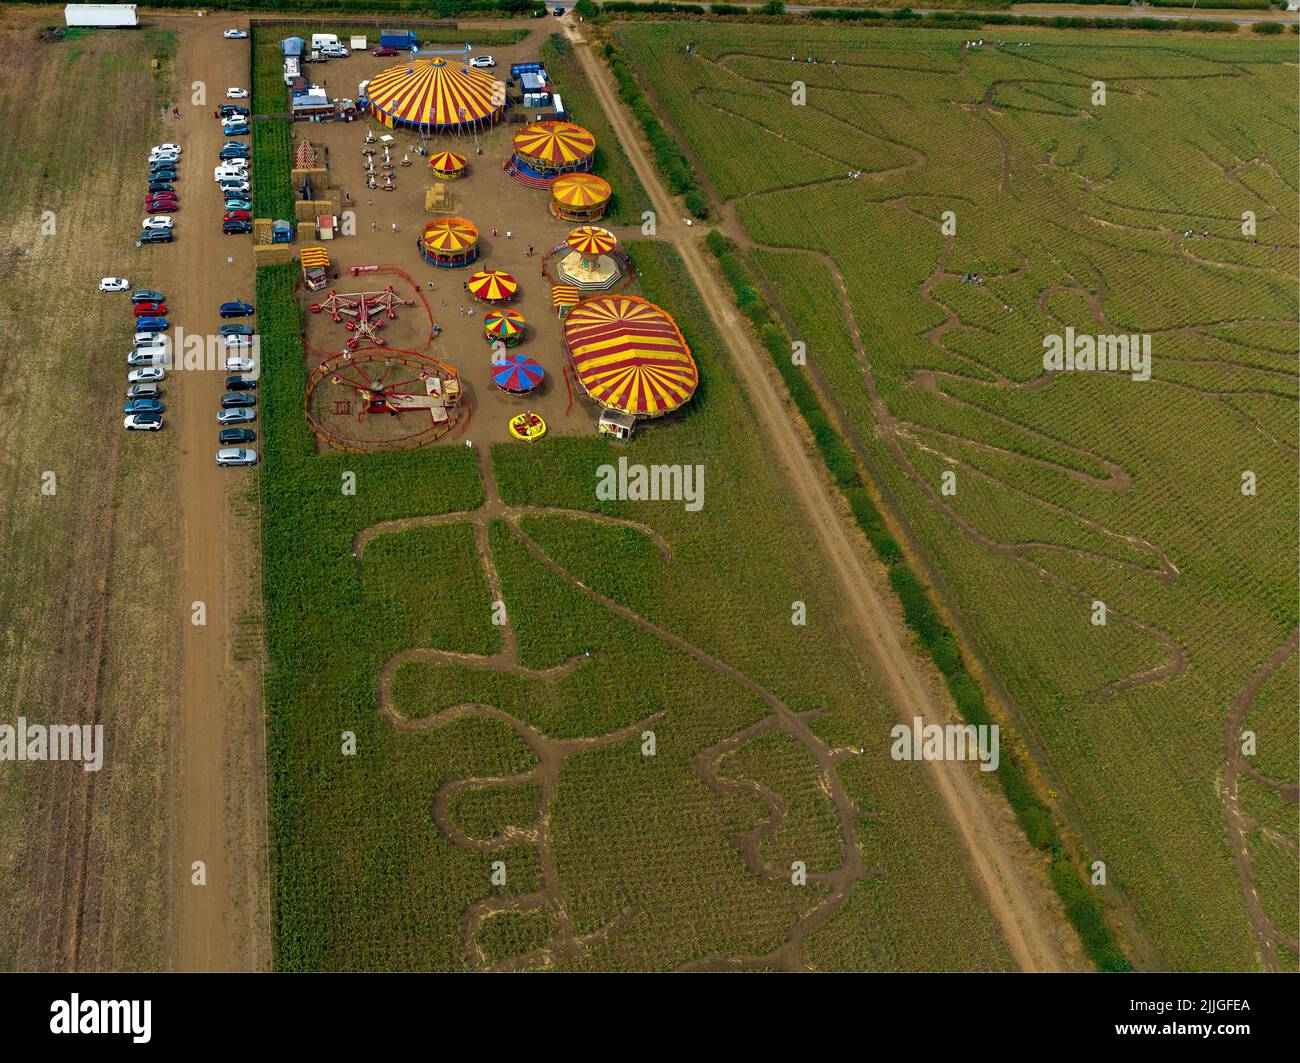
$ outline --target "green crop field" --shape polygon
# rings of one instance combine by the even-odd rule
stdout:
[[[1273,947],[1276,933],[1295,940],[1296,809],[1278,790],[1296,777],[1296,653],[1284,651],[1297,625],[1297,127],[1293,41],[1001,28],[1007,39],[966,48],[966,34],[943,30],[641,23],[616,27],[616,38],[693,163],[792,336],[804,340],[823,395],[1031,747],[1081,851],[1106,865],[1107,889],[1139,964],[1187,970],[1295,966],[1295,949]],[[1150,372],[1044,372],[1044,339],[1074,335],[1150,337]],[[1254,917],[1235,870],[1221,779],[1241,718],[1258,739],[1239,776],[1251,877],[1264,914]],[[1285,658],[1257,691],[1247,685],[1276,650]],[[784,778],[791,761],[773,755],[759,778]]]
[[[302,417],[303,378],[291,265],[259,269],[257,298],[263,339],[264,524],[277,963],[281,969],[469,969],[507,966],[619,971],[745,960],[759,966],[807,919],[800,960],[818,969],[1008,969],[1013,963],[960,855],[961,847],[925,774],[888,758],[892,709],[849,644],[819,560],[783,491],[718,338],[674,255],[660,243],[631,243],[641,291],[677,316],[701,369],[702,385],[685,416],[645,431],[623,447],[589,436],[496,447],[489,456],[460,444],[369,456],[317,452]],[[703,464],[705,505],[596,501],[596,467],[617,460]],[[806,624],[792,623],[794,602],[805,603]],[[807,868],[807,885],[791,881],[796,862]],[[345,472],[356,472],[356,494],[344,493]],[[501,507],[486,515],[480,505],[496,494]]]

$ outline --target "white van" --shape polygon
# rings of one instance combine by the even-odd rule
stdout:
[[[245,160],[228,160],[218,165],[214,170],[214,181],[220,181],[226,178],[246,179],[248,175],[248,168]]]
[[[334,34],[313,34],[311,38],[311,47],[313,50],[327,48],[325,47],[341,48],[342,46],[338,36]]]

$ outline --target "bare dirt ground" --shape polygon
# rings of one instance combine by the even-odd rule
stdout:
[[[710,267],[695,231],[686,227],[653,167],[638,132],[619,103],[606,69],[598,62],[570,18],[564,25],[608,118],[647,191],[660,218],[659,233],[676,247],[727,343],[794,492],[842,589],[851,624],[876,662],[902,720],[920,716],[927,723],[943,723],[951,710],[916,656],[894,603],[866,570],[862,538],[849,529],[792,418],[764,352],[757,345]],[[975,780],[967,766],[948,762],[930,762],[936,788],[943,798],[1016,962],[1026,971],[1061,970],[1080,966],[1077,947],[1063,930],[1059,909],[1040,871],[1028,865],[1023,838],[1016,837],[1002,798]]]

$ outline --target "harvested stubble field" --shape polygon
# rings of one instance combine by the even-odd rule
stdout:
[[[0,111],[4,134],[0,155],[0,327],[8,340],[0,349],[0,487],[4,565],[0,567],[0,722],[103,724],[104,765],[90,774],[77,763],[3,763],[0,773],[0,970],[149,970],[168,966],[173,914],[168,846],[169,765],[179,673],[178,493],[167,474],[174,452],[165,434],[121,432],[124,360],[133,330],[126,296],[97,293],[98,278],[116,272],[142,284],[165,284],[152,270],[154,249],[135,250],[142,159],[161,128],[160,111],[169,101],[175,40],[165,33],[77,34],[60,43],[37,43],[38,18],[30,10],[0,10]],[[148,647],[148,684],[140,684],[140,647]]]
[[[786,28],[645,24],[620,27],[616,35],[699,167],[726,221],[794,335],[804,340],[825,399],[864,462],[1032,747],[1088,857],[1106,861],[1109,898],[1125,919],[1137,962],[1182,969],[1295,968],[1295,653],[1285,651],[1295,629],[1297,150],[1294,46],[1285,42],[1013,30],[1010,40],[966,48],[963,35],[937,31]],[[1043,339],[1069,327],[1081,334],[1150,334],[1151,380],[1115,373],[1043,373]],[[1243,715],[1258,725],[1259,751],[1241,769],[1261,774],[1260,794],[1236,784],[1248,821],[1236,824],[1236,798],[1221,787]],[[1256,691],[1251,678],[1275,657],[1276,672]],[[791,107],[793,81],[806,83],[806,106]],[[1091,623],[1094,600],[1106,603],[1106,625]],[[955,212],[956,235],[940,231],[943,211]],[[1244,471],[1254,472],[1257,493],[1242,494]],[[952,472],[957,493],[941,494],[942,474]]]
[[[290,266],[260,269],[258,298],[265,364],[263,396],[265,539],[278,963],[282,969],[463,969],[467,968],[666,969],[689,964],[873,969],[1006,968],[1012,964],[925,774],[887,757],[892,712],[864,663],[850,651],[819,561],[786,499],[718,339],[674,256],[660,244],[632,243],[641,291],[674,313],[694,350],[704,383],[686,414],[645,431],[624,448],[593,438],[561,438],[481,452],[458,444],[368,457],[318,453],[301,418],[302,378]],[[707,502],[698,513],[675,503],[596,502],[596,466],[615,460],[704,464]],[[342,472],[358,472],[356,496],[341,493]],[[791,863],[807,864],[808,885],[791,884]],[[793,602],[806,603],[807,625],[791,624]],[[356,735],[356,755],[341,755],[345,731]],[[493,625],[494,601],[503,602],[507,625]]]

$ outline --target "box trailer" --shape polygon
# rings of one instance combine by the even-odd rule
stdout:
[[[417,45],[416,35],[411,30],[382,30],[380,36],[380,47],[393,47],[404,50],[409,50]]]
[[[87,28],[96,27],[138,27],[137,4],[66,4],[65,9],[66,26]]]

